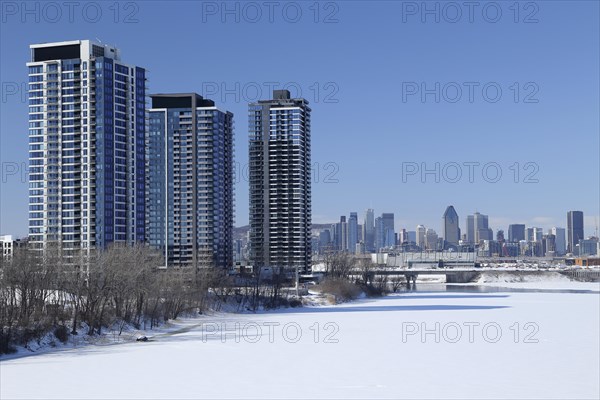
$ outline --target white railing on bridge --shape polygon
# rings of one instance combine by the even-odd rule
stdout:
[[[474,265],[477,259],[476,253],[472,252],[440,251],[433,251],[431,252],[416,252],[404,253],[388,254],[385,265],[389,267],[407,267],[411,264],[427,264],[436,265],[440,261],[447,262],[451,264],[472,264]]]

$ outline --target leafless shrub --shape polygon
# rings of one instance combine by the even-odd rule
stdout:
[[[337,302],[352,300],[358,298],[362,292],[361,288],[357,285],[351,282],[346,279],[338,278],[327,278],[314,288],[314,289],[323,293],[330,294],[335,296]]]

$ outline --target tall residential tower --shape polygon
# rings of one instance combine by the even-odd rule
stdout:
[[[214,102],[194,93],[152,94],[152,107],[149,111],[147,182],[147,232],[149,244],[163,252],[167,265],[192,266],[199,267],[213,265],[219,267],[232,267],[233,247],[233,114],[216,109]]]
[[[145,241],[145,101],[146,71],[142,68],[121,63],[120,51],[114,47],[87,40],[71,41],[30,45],[31,61],[27,63],[29,78],[29,237],[33,248],[43,248],[49,243],[57,243],[68,254],[83,248],[103,248],[112,243],[131,243]]]
[[[251,260],[255,268],[267,266],[306,271],[311,267],[311,131],[310,119],[311,111],[306,100],[300,98],[292,99],[288,90],[274,90],[272,99],[249,104],[249,138],[250,238]]]

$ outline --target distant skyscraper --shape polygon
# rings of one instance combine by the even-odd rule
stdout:
[[[383,213],[381,217],[383,226],[384,236],[385,237],[384,242],[384,247],[392,247],[395,245],[394,214],[392,213]]]
[[[356,212],[351,212],[348,221],[348,242],[347,247],[350,253],[356,253],[356,245],[358,242],[358,218]]]
[[[374,209],[366,209],[365,216],[363,226],[363,234],[365,245],[366,251],[371,252],[375,251],[375,224]]]
[[[416,243],[417,239],[416,231],[407,231],[408,242]]]
[[[508,230],[508,241],[511,242],[515,243],[525,239],[525,225],[523,224],[510,224]]]
[[[425,240],[426,228],[422,225],[418,225],[416,229],[416,242],[417,246],[421,247],[421,249],[425,249]]]
[[[399,244],[408,243],[409,241],[408,232],[403,227],[399,233]]]
[[[305,271],[311,268],[311,111],[305,99],[292,99],[288,90],[274,90],[273,99],[249,104],[249,155],[250,221],[252,263],[256,267],[268,266],[292,268],[297,267]]]
[[[593,238],[584,239],[580,239],[578,245],[578,255],[583,256],[593,256],[597,254],[598,248],[598,238],[593,237]]]
[[[331,234],[329,229],[323,229],[319,234],[319,243],[320,253],[325,251],[329,251],[330,249],[332,238],[331,239]]]
[[[200,267],[210,262],[215,266],[226,268],[232,266],[233,192],[233,113],[218,110],[212,101],[194,93],[152,95],[152,107],[149,111],[147,190],[147,224],[148,242],[152,247],[162,250],[169,265],[190,265]]]
[[[533,242],[534,240],[534,228],[528,227],[530,228],[526,228],[525,233],[525,240],[529,242]]]
[[[480,212],[475,212],[473,216],[473,222],[474,226],[475,234],[474,242],[477,243],[482,240],[493,240],[493,232],[490,232],[488,224],[488,216],[478,213]]]
[[[550,233],[555,236],[555,247],[557,255],[564,255],[566,252],[566,247],[565,228],[554,227],[550,229]]]
[[[474,243],[475,241],[475,232],[476,232],[474,216],[472,215],[468,215],[466,221],[466,228],[467,230],[466,235],[466,239],[468,243]]]
[[[537,242],[541,242],[543,239],[544,234],[543,233],[543,229],[541,228],[534,227],[533,230],[533,241]]]
[[[349,250],[347,246],[348,242],[347,238],[348,236],[348,225],[346,221],[346,216],[340,216],[340,222],[336,224],[335,229],[335,244],[336,250],[340,251],[344,251]]]
[[[556,239],[555,235],[551,234],[547,234],[549,235],[544,235],[542,243],[543,243],[543,254],[547,256],[552,256],[556,255]]]
[[[132,243],[145,241],[145,97],[146,75],[145,69],[122,63],[119,49],[88,40],[71,41],[30,45],[31,61],[27,63],[29,76],[29,234],[31,246],[43,249],[48,242],[60,243],[66,255],[83,248],[104,248],[112,243]]]
[[[428,250],[437,250],[438,248],[438,236],[435,230],[431,229],[426,229],[425,238],[425,248]]]
[[[443,215],[443,237],[447,246],[452,245],[457,246],[460,238],[459,218],[457,213],[452,205],[449,205]]]
[[[493,240],[493,230],[490,228],[482,228],[484,229],[479,229],[477,232],[477,238],[478,242],[483,240],[487,240],[489,241]]]
[[[243,260],[243,240],[239,239],[234,240],[233,253],[233,261],[235,262],[239,262]]]
[[[379,217],[375,218],[375,245],[376,251],[378,251],[385,246],[385,231],[382,217]]]
[[[567,232],[568,236],[567,245],[567,252],[572,253],[576,250],[576,246],[579,242],[579,240],[584,239],[584,232],[583,211],[569,211],[567,214]]]
[[[478,244],[481,240],[493,240],[493,232],[490,233],[488,223],[488,216],[476,212],[472,215],[467,216],[467,242],[472,243]]]

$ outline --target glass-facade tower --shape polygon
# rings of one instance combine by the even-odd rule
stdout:
[[[218,110],[212,101],[193,93],[151,95],[152,107],[149,112],[147,179],[147,232],[149,244],[164,253],[166,265],[204,267],[208,266],[231,267],[233,260],[233,113]]]
[[[443,215],[443,232],[445,244],[445,249],[449,246],[457,246],[459,242],[460,238],[459,218],[457,213],[453,206],[448,206]]]
[[[30,45],[31,61],[27,63],[29,79],[29,238],[33,248],[44,248],[49,243],[57,243],[66,253],[83,248],[103,248],[112,243],[133,243],[145,240],[145,99],[146,73],[143,68],[122,64],[119,49],[87,40]]]
[[[567,232],[568,236],[567,245],[567,252],[571,253],[575,253],[580,239],[584,239],[584,220],[582,211],[568,211],[567,216]]]

